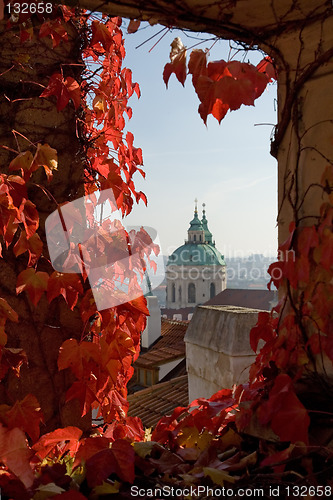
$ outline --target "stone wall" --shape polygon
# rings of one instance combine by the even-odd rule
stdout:
[[[249,344],[249,332],[256,323],[259,310],[245,308],[233,306],[198,306],[195,311],[185,336],[187,369],[189,378],[189,400],[191,401],[199,397],[209,397],[222,388],[231,388],[233,384],[238,384],[247,381],[249,368],[256,357]]]

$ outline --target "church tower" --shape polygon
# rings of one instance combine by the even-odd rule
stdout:
[[[166,269],[167,289],[167,308],[176,309],[188,307],[193,307],[199,304],[202,304],[222,291],[226,288],[226,266],[223,255],[217,250],[212,234],[208,228],[208,222],[206,217],[205,204],[203,204],[203,213],[201,221],[198,216],[197,200],[195,200],[194,218],[190,222],[190,226],[188,230],[188,237],[184,244],[175,250],[170,256],[168,260]]]

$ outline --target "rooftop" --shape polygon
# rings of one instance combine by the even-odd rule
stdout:
[[[152,427],[156,425],[160,418],[167,414],[171,414],[174,409],[179,406],[186,406],[189,404],[188,393],[188,374],[157,384],[128,396],[129,407],[128,416],[137,416],[141,418],[144,427]]]
[[[259,289],[229,289],[227,288],[211,299],[207,301],[204,305],[229,305],[264,310],[271,310],[271,303],[277,301],[277,293],[274,291]]]
[[[161,336],[148,351],[141,353],[134,366],[145,368],[151,368],[185,356],[185,347],[184,338],[189,322],[187,321],[180,321],[161,318]]]

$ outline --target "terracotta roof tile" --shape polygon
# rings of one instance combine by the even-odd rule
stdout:
[[[187,321],[180,321],[170,320],[162,318],[161,325],[161,336],[153,346],[145,353],[141,353],[134,366],[146,368],[150,368],[180,358],[185,357],[185,347],[184,338],[189,322]]]
[[[141,417],[144,427],[154,427],[162,416],[171,414],[174,409],[179,406],[187,406],[189,402],[188,397],[188,377],[187,374],[166,382],[160,383],[143,390],[137,392],[128,396],[129,408],[128,415]]]

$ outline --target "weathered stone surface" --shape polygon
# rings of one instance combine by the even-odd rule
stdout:
[[[259,311],[235,306],[199,306],[195,312],[185,336],[186,349],[187,369],[189,376],[189,396],[190,400],[200,397],[208,397],[222,388],[231,388],[233,384],[247,381],[249,367],[254,360],[255,356],[249,344],[249,332],[256,322]]]

